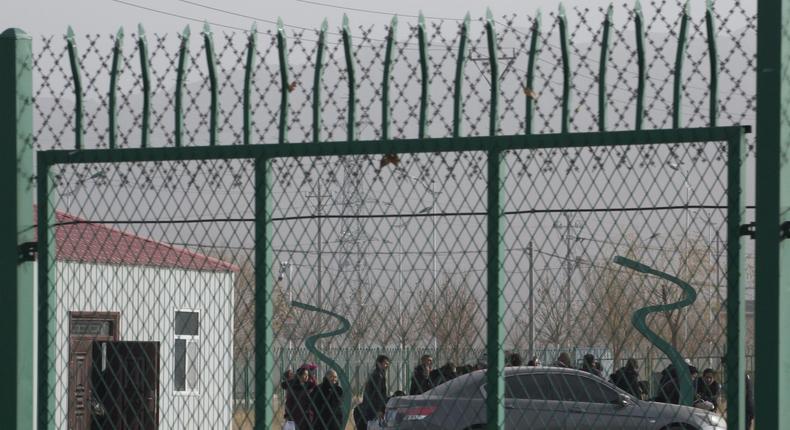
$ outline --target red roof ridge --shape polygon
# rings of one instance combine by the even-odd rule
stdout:
[[[56,259],[84,263],[132,265],[179,268],[188,270],[209,271],[224,271],[239,272],[240,268],[234,264],[184,248],[160,242],[125,231],[111,227],[56,210],[55,238],[56,244]],[[34,210],[34,219],[38,213]]]

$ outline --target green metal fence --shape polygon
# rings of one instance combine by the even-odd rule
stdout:
[[[743,185],[751,153],[746,140],[753,96],[740,85],[755,71],[737,63],[744,35],[725,25],[718,32],[713,4],[696,20],[686,4],[678,9],[677,21],[659,14],[646,21],[638,5],[619,23],[616,9],[601,11],[601,26],[591,24],[587,11],[560,12],[529,20],[528,32],[514,26],[515,17],[459,22],[457,36],[447,36],[447,22],[428,25],[421,16],[400,41],[395,19],[380,40],[372,29],[352,30],[347,21],[334,35],[325,24],[312,39],[281,24],[263,44],[255,28],[247,35],[226,34],[217,51],[208,25],[196,50],[187,27],[176,45],[157,35],[152,51],[141,27],[134,36],[135,50],[123,49],[124,32],[116,34],[106,57],[101,37],[89,36],[82,54],[71,30],[64,45],[49,37],[34,58],[21,63],[44,77],[35,92],[18,83],[24,113],[40,120],[35,130],[21,118],[12,129],[23,148],[39,147],[35,179],[38,245],[37,378],[37,408],[35,419],[41,428],[280,428],[284,413],[317,429],[332,423],[325,411],[326,392],[283,380],[282,370],[318,362],[318,383],[333,361],[344,393],[334,400],[340,427],[354,425],[350,405],[394,428],[522,428],[527,425],[566,428],[713,426],[724,416],[732,429],[745,425],[745,342],[755,317],[745,313],[750,262],[748,191]],[[388,355],[386,397],[401,389],[408,393],[422,354],[463,374],[426,397],[391,397],[385,409],[373,390],[375,357]],[[707,396],[681,359],[715,370],[727,389],[709,399],[720,404],[714,412],[675,406]],[[646,391],[627,394],[606,381],[634,357]],[[650,31],[662,26],[678,29],[673,59]],[[545,366],[508,368],[514,351]],[[18,156],[21,195],[31,195],[24,159]],[[240,408],[236,388],[240,377],[254,388]],[[342,359],[339,350],[366,350],[366,363]],[[32,233],[30,217],[21,212],[15,230]],[[451,378],[437,369],[425,381],[434,385]],[[574,44],[573,35],[593,33],[592,44]],[[565,352],[576,371],[557,369]],[[737,5],[726,12],[755,20]],[[730,34],[735,43],[721,45],[716,34]],[[14,378],[32,375],[21,361]],[[310,354],[282,354],[308,345]],[[238,362],[252,356],[252,373]],[[298,404],[289,410],[284,399],[290,395]]]

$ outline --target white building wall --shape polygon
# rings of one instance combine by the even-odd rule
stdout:
[[[156,267],[100,265],[64,262],[56,262],[56,334],[53,343],[48,343],[54,358],[54,422],[59,430],[67,428],[68,352],[68,312],[120,312],[120,341],[160,341],[160,374],[159,415],[160,429],[219,429],[232,427],[233,337],[233,272],[208,272]],[[186,309],[200,311],[200,333],[198,373],[199,394],[179,394],[174,391],[174,325],[175,311]]]

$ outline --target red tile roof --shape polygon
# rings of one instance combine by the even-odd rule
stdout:
[[[239,267],[230,263],[185,249],[176,247],[85,220],[62,212],[56,212],[57,224],[55,228],[57,260],[84,263],[147,266],[204,271],[239,271]]]

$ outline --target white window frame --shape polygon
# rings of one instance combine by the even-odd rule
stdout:
[[[200,395],[200,374],[199,370],[200,344],[200,338],[202,318],[202,313],[200,309],[178,308],[173,311],[173,332],[174,336],[173,351],[174,354],[173,359],[173,391],[175,395],[184,396],[195,396]],[[198,314],[198,326],[197,335],[180,335],[175,333],[177,312],[192,313]],[[184,340],[185,344],[184,357],[186,362],[184,380],[185,390],[177,390],[175,386],[175,372],[177,372],[177,368],[175,364],[175,345],[177,340]],[[188,375],[193,367],[198,377],[195,383],[196,387],[190,387]],[[198,353],[195,362],[190,361],[189,352],[189,344],[194,344]]]

